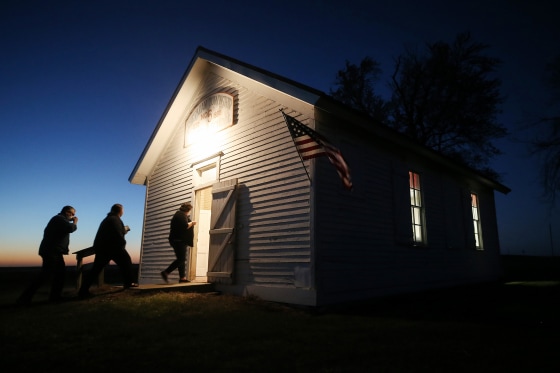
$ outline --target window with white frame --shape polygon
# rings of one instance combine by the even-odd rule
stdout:
[[[425,243],[425,235],[424,210],[421,187],[419,174],[411,171],[409,171],[409,176],[410,198],[412,222],[413,242],[417,244]]]
[[[192,178],[192,183],[195,188],[200,187],[206,185],[210,185],[215,182],[219,180],[220,172],[220,166],[221,158],[224,154],[223,152],[219,152],[206,158],[195,162],[191,166],[193,171]]]
[[[472,215],[474,232],[475,246],[477,250],[482,250],[481,233],[481,229],[479,209],[479,204],[478,197],[475,193],[471,193],[471,201]]]

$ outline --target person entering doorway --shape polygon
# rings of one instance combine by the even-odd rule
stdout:
[[[179,275],[179,283],[185,283],[189,281],[186,276],[186,264],[185,266],[187,251],[188,247],[193,247],[194,231],[195,221],[191,221],[190,216],[190,212],[193,206],[189,203],[183,203],[173,216],[171,220],[170,227],[169,242],[174,251],[176,258],[165,270],[160,273],[163,280],[167,283],[169,282],[168,275],[176,269],[178,269]]]

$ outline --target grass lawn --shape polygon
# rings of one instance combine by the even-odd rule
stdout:
[[[509,263],[505,281],[497,284],[481,285],[372,300],[368,302],[323,310],[300,309],[253,299],[214,294],[199,294],[176,291],[148,293],[133,290],[119,291],[110,288],[105,293],[87,300],[52,304],[45,302],[48,289],[43,287],[31,307],[15,307],[13,303],[29,279],[29,272],[0,273],[0,366],[9,367],[15,372],[96,371],[119,369],[124,372],[168,371],[173,372],[530,372],[557,372],[560,367],[559,338],[560,287],[558,265],[543,271],[543,263],[530,270],[527,265]]]

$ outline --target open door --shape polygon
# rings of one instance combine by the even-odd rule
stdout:
[[[198,223],[194,226],[195,231],[195,235],[194,239],[195,245],[191,250],[189,264],[190,274],[194,273],[194,276],[189,276],[190,281],[203,282],[207,282],[208,263],[209,243],[209,233],[211,221],[212,187],[210,186],[206,188],[195,190],[194,220]]]
[[[225,283],[229,284],[233,283],[233,277],[235,246],[235,225],[237,190],[237,179],[232,179],[227,181],[215,183],[212,187],[212,203],[211,208],[210,239],[207,277],[209,282],[214,283]]]

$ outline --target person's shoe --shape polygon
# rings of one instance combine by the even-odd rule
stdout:
[[[163,271],[160,273],[162,278],[165,282],[165,283],[169,283],[168,279],[168,275],[167,272]]]
[[[186,283],[190,282],[189,280],[185,278],[181,278],[179,281],[179,283]]]

